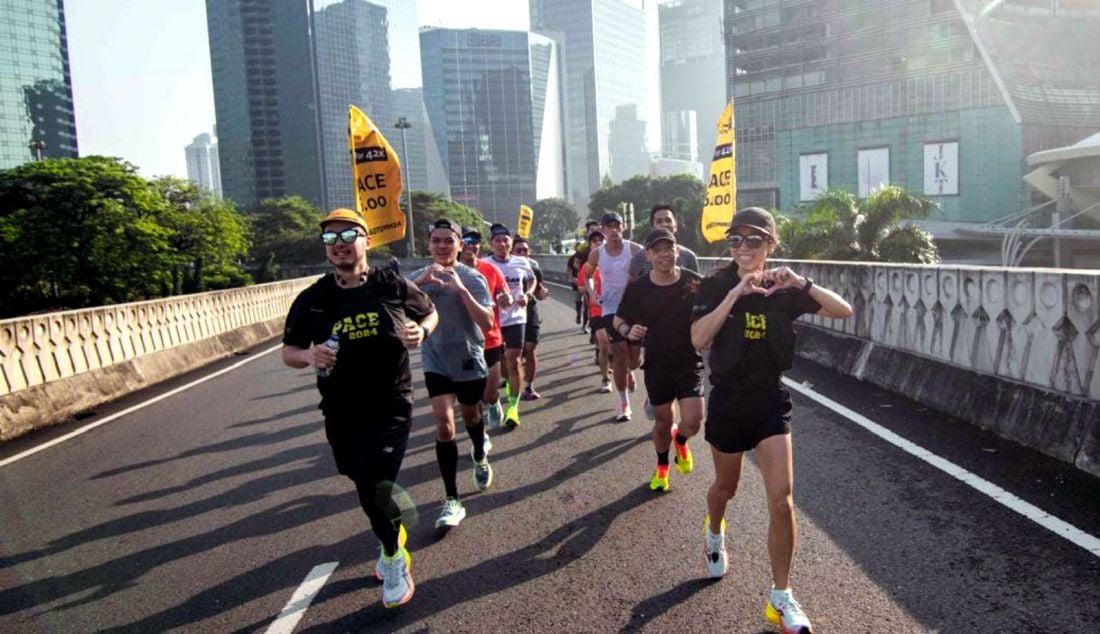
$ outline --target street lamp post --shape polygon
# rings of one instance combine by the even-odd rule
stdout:
[[[43,151],[46,149],[47,145],[44,140],[40,139],[35,139],[29,144],[29,148],[35,153],[35,160],[39,161],[43,160]]]
[[[404,170],[406,197],[408,218],[407,221],[407,247],[408,257],[412,258],[415,257],[414,243],[413,218],[413,212],[411,200],[411,188],[409,178],[409,167],[406,134],[406,130],[412,127],[405,117],[400,117],[394,126],[401,131],[402,141],[402,151],[405,162]]]

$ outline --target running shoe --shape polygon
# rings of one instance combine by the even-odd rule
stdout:
[[[485,491],[491,486],[493,479],[493,471],[487,456],[480,462],[474,461],[472,477],[475,487],[480,491]]]
[[[415,587],[411,574],[411,557],[406,549],[402,547],[391,557],[383,557],[381,565],[383,571],[382,600],[384,608],[393,608],[407,603],[413,596]]]
[[[619,422],[623,422],[631,420],[632,413],[629,402],[624,402],[619,404],[618,413],[615,420]]]
[[[612,393],[612,383],[610,379],[604,378],[601,382],[599,393]]]
[[[484,409],[485,419],[488,424],[488,427],[495,430],[501,427],[503,420],[503,412],[499,401],[486,405]]]
[[[673,461],[678,471],[683,474],[691,473],[693,469],[693,455],[686,442],[683,446],[676,442],[676,437],[678,433],[678,427],[674,424],[671,431],[672,437],[672,447],[674,451],[674,456]]]
[[[531,386],[527,386],[521,396],[521,400],[528,401],[536,400],[541,398],[541,395],[535,390]]]
[[[710,578],[722,578],[728,570],[728,559],[725,542],[726,522],[722,520],[719,534],[715,535],[710,532],[710,519],[708,514],[704,521],[704,528],[705,540],[704,553],[707,570]]]
[[[655,415],[654,408],[647,394],[644,404],[644,413],[647,420],[651,421],[655,420]]]
[[[658,465],[649,483],[650,489],[656,491],[668,491],[670,486],[669,481],[669,465]]]
[[[383,567],[384,551],[381,545],[379,547],[379,556],[376,564],[375,575],[376,579],[380,581],[384,580]],[[398,550],[403,549],[407,541],[407,533],[403,523],[399,526],[398,539]]]
[[[449,527],[457,527],[466,516],[466,510],[457,498],[445,498],[440,515],[436,522],[436,528]]]
[[[512,428],[517,428],[521,426],[521,423],[518,411],[518,405],[512,405],[507,410],[505,414],[505,424]]]
[[[765,617],[771,624],[779,626],[782,634],[812,634],[812,627],[809,620],[789,591],[779,591],[773,590],[765,607]]]

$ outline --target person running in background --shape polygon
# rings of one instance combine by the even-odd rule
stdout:
[[[678,223],[672,206],[666,203],[658,203],[651,208],[649,222],[651,229],[666,229],[675,235],[678,230]],[[631,258],[628,274],[632,281],[648,274],[654,268],[645,251],[640,251]],[[681,244],[677,244],[678,255],[676,263],[678,267],[697,273],[701,273],[697,256],[692,250]]]
[[[527,306],[527,315],[525,327],[524,346],[522,357],[524,382],[525,386],[520,400],[536,400],[542,397],[534,388],[534,383],[537,372],[537,361],[536,350],[538,345],[541,320],[538,309],[538,302],[547,298],[550,294],[543,283],[543,277],[541,269],[536,260],[532,259],[529,241],[525,238],[517,236],[513,239],[512,255],[526,257],[529,261],[534,272],[536,283]]]
[[[763,480],[769,514],[768,549],[774,586],[765,607],[766,619],[788,633],[809,634],[812,625],[791,593],[789,582],[796,537],[793,486],[790,394],[781,382],[782,372],[791,367],[794,353],[793,321],[803,314],[815,314],[835,319],[847,319],[853,310],[844,299],[785,266],[769,269],[765,262],[779,243],[774,218],[764,209],[749,207],[736,212],[727,233],[732,261],[728,267],[705,279],[696,298],[690,339],[696,349],[710,348],[710,396],[706,415],[705,438],[711,446],[716,478],[708,491],[704,551],[708,573],[713,577],[723,577],[727,569],[724,510],[738,489],[744,452],[755,449],[757,465]]]
[[[587,243],[581,243],[576,246],[574,253],[568,258],[566,271],[571,290],[575,293],[574,303],[576,316],[575,320],[577,324],[582,326],[582,330],[587,332],[588,319],[586,301],[586,294],[583,289],[577,286],[576,281],[580,268],[588,259]]]
[[[591,252],[589,262],[590,269],[600,271],[602,280],[602,291],[597,298],[603,310],[603,321],[611,342],[611,363],[615,387],[618,393],[618,407],[616,421],[630,421],[631,413],[628,390],[633,391],[635,386],[633,370],[639,368],[641,351],[639,345],[631,345],[621,334],[614,330],[612,321],[628,282],[628,267],[631,258],[642,249],[640,244],[622,239],[622,216],[612,212],[604,215],[601,220],[602,231],[606,238],[605,244]]]
[[[497,223],[490,227],[492,254],[482,259],[499,269],[507,283],[513,302],[500,310],[500,323],[505,348],[504,355],[504,374],[508,382],[508,407],[505,413],[505,423],[513,428],[521,425],[518,408],[519,398],[523,388],[520,360],[523,351],[526,320],[526,308],[536,283],[533,269],[526,258],[511,255],[512,239],[509,229],[505,225]]]
[[[509,307],[513,301],[503,276],[498,268],[479,258],[482,236],[475,228],[468,227],[463,230],[463,248],[460,259],[463,264],[475,268],[486,280],[490,294],[494,299],[494,314],[493,327],[485,332],[485,350],[484,355],[488,373],[482,404],[484,417],[490,428],[497,429],[503,424],[504,416],[499,400],[500,392],[501,367],[504,349],[500,323],[500,309]],[[485,437],[486,453],[492,448],[487,431]]]
[[[693,470],[693,456],[686,442],[699,431],[703,413],[703,364],[701,355],[692,345],[691,328],[694,300],[701,278],[697,273],[678,267],[678,246],[673,233],[666,229],[654,229],[648,234],[645,244],[645,253],[651,264],[652,271],[628,285],[614,318],[614,328],[631,342],[644,343],[646,351],[644,378],[646,388],[654,409],[653,441],[657,456],[657,466],[650,482],[650,489],[665,491],[669,488],[669,462],[670,446],[675,448],[675,463],[678,470],[685,475]],[[673,402],[679,404],[680,420],[678,427],[673,421]]]
[[[598,302],[594,300],[586,302],[589,312],[589,323],[591,324],[590,341],[596,349],[596,362],[600,370],[601,384],[598,392],[609,393],[613,390],[609,366],[610,342],[608,334],[602,320],[602,309]],[[602,280],[598,270],[591,276],[593,284],[589,285],[589,266],[586,261],[582,265],[577,277],[578,288],[587,288],[592,287],[592,296],[597,298],[602,290]],[[590,249],[596,249],[603,245],[605,240],[602,232],[595,230],[588,235],[587,240]]]
[[[455,436],[455,400],[473,445],[473,478],[476,489],[484,491],[492,484],[493,472],[484,449],[484,425],[480,410],[488,372],[485,364],[483,331],[491,329],[493,324],[493,303],[484,277],[474,269],[457,261],[462,246],[460,226],[444,217],[430,226],[429,242],[432,264],[412,273],[409,277],[431,297],[440,315],[438,329],[423,343],[422,362],[426,384],[436,425],[436,455],[445,490],[445,497],[436,528],[457,527],[467,513],[460,500],[456,481],[458,452]]]
[[[407,534],[391,492],[404,458],[412,422],[413,394],[408,349],[417,348],[437,324],[437,314],[428,295],[387,267],[370,267],[366,255],[370,242],[368,227],[362,217],[350,209],[335,209],[321,223],[321,240],[334,270],[300,293],[293,303],[286,318],[281,355],[283,363],[292,368],[316,368],[326,437],[339,473],[354,482],[360,504],[381,544],[375,575],[382,580],[382,604],[388,608],[407,603],[414,594],[410,556],[405,547]]]

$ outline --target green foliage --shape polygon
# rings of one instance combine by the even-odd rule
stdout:
[[[324,216],[316,207],[300,196],[288,196],[276,199],[265,199],[249,213],[253,229],[253,242],[249,257],[253,263],[262,267],[258,277],[263,278],[275,274],[280,264],[311,264],[324,262],[325,251],[318,238],[320,231],[319,224]]]
[[[635,211],[635,239],[642,239],[648,230],[649,210],[656,203],[670,203],[675,210],[679,228],[677,240],[703,255],[710,252],[700,232],[700,220],[705,197],[705,187],[702,181],[691,175],[682,174],[666,177],[635,176],[617,184],[606,185],[592,194],[589,204],[590,218],[598,219],[605,211],[617,211],[621,202],[633,203]],[[722,250],[720,245],[714,248]]]
[[[477,210],[451,201],[439,194],[422,191],[414,191],[411,196],[413,211],[413,228],[417,255],[424,256],[428,253],[428,226],[437,220],[446,217],[458,223],[462,226],[473,226],[484,232],[483,217]],[[390,245],[392,252],[400,256],[407,254],[404,241],[399,245],[395,243]],[[373,250],[371,255],[377,257]]]
[[[550,246],[555,250],[560,250],[560,244],[563,239],[573,238],[580,222],[576,209],[569,202],[559,198],[548,198],[537,201],[532,207],[534,216],[531,239],[537,245],[543,248]]]
[[[29,163],[0,172],[0,314],[7,316],[54,309],[83,307],[155,297],[165,285],[172,258],[171,229],[160,225],[156,219],[169,211],[169,202],[128,163],[106,157],[88,157],[77,159],[52,159]]]
[[[789,217],[777,215],[777,225],[780,241],[776,258],[931,263],[939,262],[937,249],[930,235],[915,225],[902,225],[903,220],[929,217],[939,206],[932,201],[909,193],[895,185],[875,190],[868,198],[861,200],[847,190],[831,188],[812,201],[798,206]]]

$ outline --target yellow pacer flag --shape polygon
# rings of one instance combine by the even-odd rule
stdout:
[[[402,240],[406,235],[406,218],[399,204],[402,191],[402,174],[399,159],[388,142],[367,115],[355,106],[349,106],[349,146],[356,189],[356,209],[364,218],[367,224],[372,247]]]
[[[529,207],[521,204],[517,221],[517,227],[516,234],[521,237],[528,239],[530,238],[530,233],[533,221],[533,210]]]
[[[717,123],[717,139],[711,164],[705,202],[701,218],[701,229],[703,237],[711,243],[724,239],[734,213],[736,204],[736,167],[734,121],[734,103],[732,99],[725,108]]]

